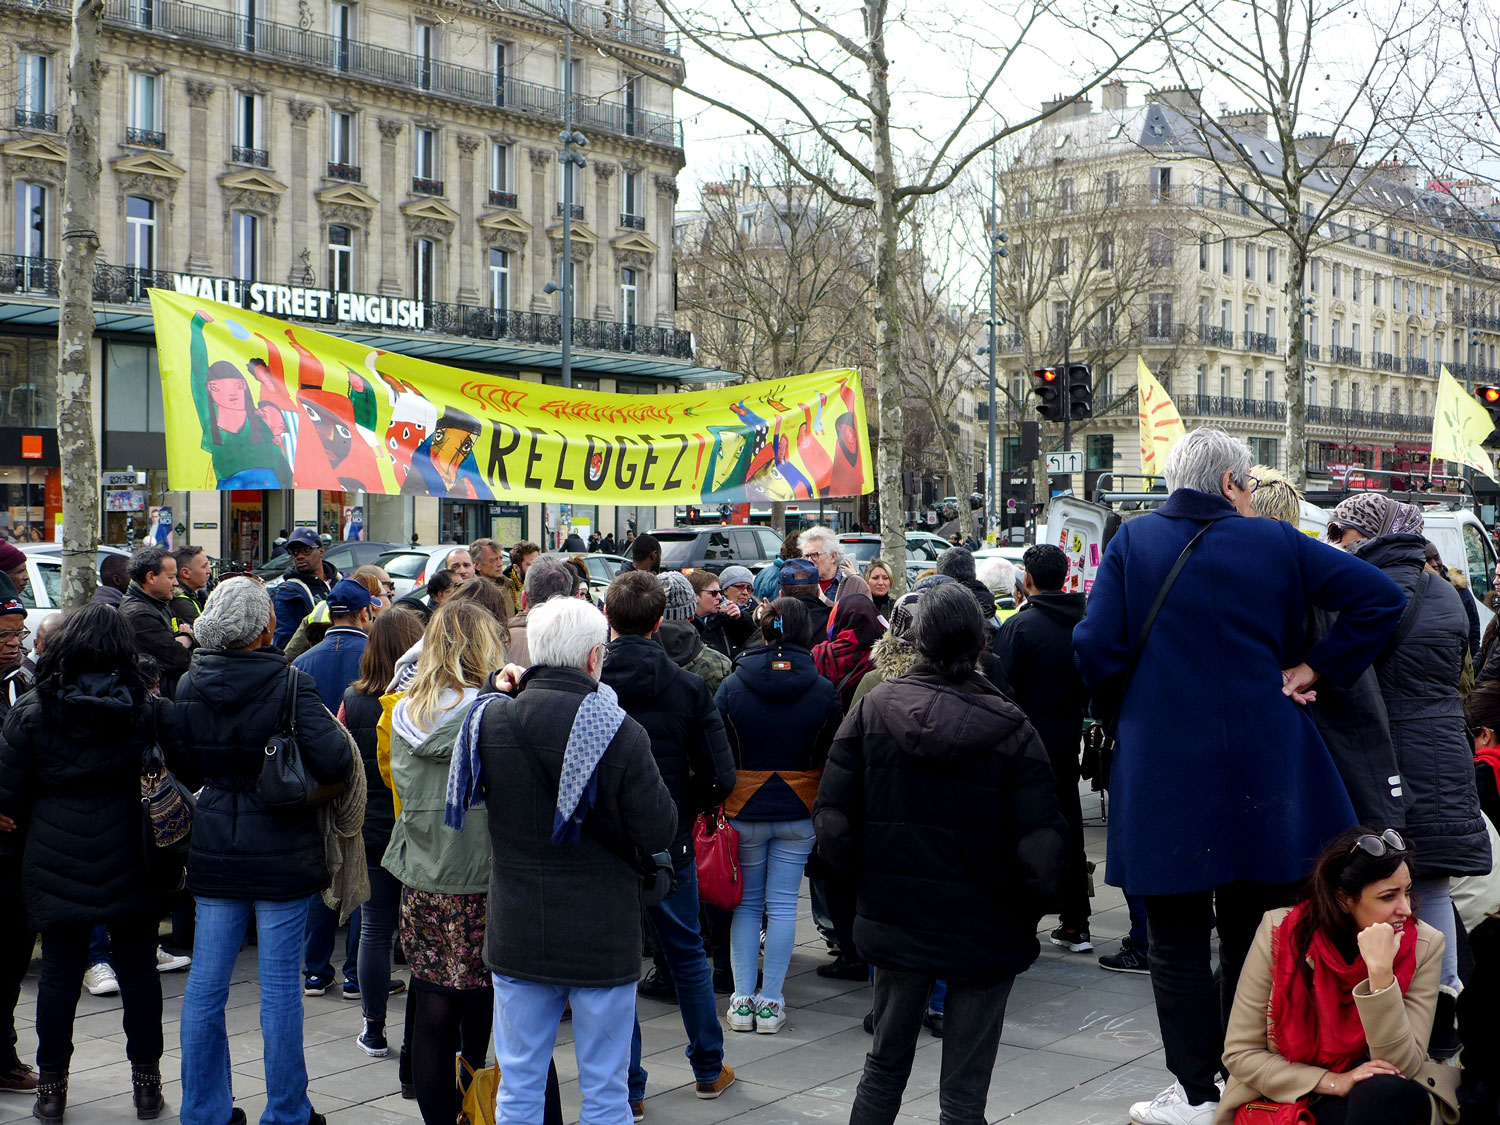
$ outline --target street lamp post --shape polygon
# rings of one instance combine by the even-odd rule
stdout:
[[[547,295],[561,290],[560,358],[562,386],[569,389],[572,385],[572,335],[575,297],[574,272],[571,257],[571,228],[574,202],[573,198],[574,168],[583,169],[587,160],[579,150],[589,145],[587,138],[572,128],[574,91],[571,46],[571,0],[558,0],[563,9],[564,45],[564,96],[563,129],[557,137],[564,148],[558,162],[562,179],[562,253],[561,278],[546,284],[542,289]]]
[[[989,311],[987,345],[983,350],[988,352],[988,408],[987,459],[988,473],[986,494],[987,532],[993,536],[998,525],[997,497],[999,478],[996,459],[997,374],[996,370],[997,330],[1000,322],[997,316],[997,260],[1008,255],[1008,233],[998,230],[997,191],[998,172],[996,151],[992,146],[991,153],[992,174],[989,219]]]

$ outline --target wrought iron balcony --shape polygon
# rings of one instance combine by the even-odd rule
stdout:
[[[1308,359],[1318,360],[1321,356],[1321,350],[1320,345],[1314,342],[1304,341],[1303,347],[1304,357]]]
[[[357,182],[362,179],[361,166],[352,164],[336,162],[328,162],[327,167],[327,174],[328,178],[351,182]]]
[[[243,146],[232,146],[231,153],[231,162],[262,167],[269,167],[269,154],[267,150]]]
[[[1262,332],[1249,332],[1244,334],[1245,349],[1270,355],[1277,354],[1277,338],[1273,335]]]
[[[54,113],[48,113],[19,108],[15,109],[15,128],[51,132],[57,132],[58,116]]]
[[[1372,356],[1373,366],[1377,369],[1398,372],[1402,369],[1398,357],[1390,353],[1376,352]]]
[[[478,106],[501,107],[551,122],[562,122],[567,100],[560,89],[496,76],[493,71],[427,59],[422,56],[263,19],[247,19],[230,10],[181,0],[105,0],[105,25],[244,54],[329,75],[339,75],[384,86]],[[575,127],[629,137],[681,149],[681,125],[672,116],[576,94],[569,118]],[[600,34],[611,34],[605,8],[573,16]],[[72,6],[65,0],[25,0],[27,11],[45,10],[66,17]],[[614,25],[624,37],[649,38],[642,23],[614,14]],[[498,0],[501,6],[537,19],[539,12],[528,0]],[[651,49],[665,50],[665,32],[654,28],[662,44]]]
[[[1189,395],[1183,397],[1182,408],[1184,413],[1212,418],[1264,419],[1270,421],[1284,421],[1286,414],[1286,403],[1277,401],[1225,396]]]
[[[1390,431],[1412,433],[1432,433],[1432,417],[1392,412],[1381,412],[1339,407],[1308,406],[1305,411],[1307,420],[1310,425],[1340,430],[1346,433],[1354,430],[1369,431]]]
[[[1405,368],[1408,373],[1426,375],[1429,373],[1429,361],[1425,359],[1409,356],[1405,359]]]
[[[1200,324],[1198,330],[1199,340],[1209,345],[1232,349],[1234,345],[1234,334],[1232,330],[1218,326]]]
[[[585,207],[581,204],[574,203],[571,207],[571,216],[574,221],[584,221],[585,217]],[[562,217],[564,210],[564,204],[560,201],[556,203],[556,209],[555,213],[558,217]]]
[[[1332,361],[1337,364],[1356,366],[1362,365],[1362,356],[1360,350],[1350,347],[1335,345],[1332,349]]]
[[[444,194],[444,180],[413,176],[411,191],[415,194],[435,196],[440,196]]]
[[[422,334],[514,342],[549,347],[561,346],[561,318],[552,314],[499,310],[446,302],[425,302]],[[682,329],[573,318],[572,341],[576,348],[687,360],[693,359],[692,333]],[[139,269],[102,263],[96,266],[93,294],[95,302],[119,305],[146,305],[150,288],[175,289],[175,275],[167,271]],[[0,254],[0,295],[22,294],[55,302],[59,292],[59,260]]]
[[[622,212],[620,216],[619,225],[624,228],[639,230],[645,230],[645,220],[644,216]]]
[[[518,206],[517,194],[514,192],[491,189],[488,194],[489,203],[493,206],[515,210]]]
[[[166,149],[166,138],[164,132],[131,127],[126,128],[126,144],[161,149]]]

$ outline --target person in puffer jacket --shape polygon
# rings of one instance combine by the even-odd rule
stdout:
[[[814,666],[809,648],[812,626],[805,609],[796,599],[779,599],[768,606],[759,623],[765,644],[743,653],[733,673],[720,685],[715,700],[738,754],[735,788],[726,803],[726,812],[739,832],[743,898],[734,911],[730,931],[734,989],[726,1016],[731,1030],[776,1033],[786,1021],[783,985],[794,945],[798,895],[806,862],[815,844],[811,813],[828,748],[843,716],[836,689]],[[763,983],[756,988],[763,914],[766,918]]]
[[[977,604],[969,591],[951,582],[923,592],[913,622],[919,661],[912,671],[880,684],[849,712],[831,748],[813,813],[819,853],[834,869],[854,876],[857,887],[855,937],[861,955],[875,965],[874,1039],[855,1098],[851,1121],[893,1121],[900,1104],[932,987],[938,978],[948,980],[940,1107],[945,1120],[982,1120],[1007,999],[1015,978],[1038,957],[1037,927],[1046,902],[1056,893],[1064,868],[1065,825],[1059,813],[1047,751],[1023,714],[973,669],[987,638]]]
[[[344,781],[354,761],[349,737],[323,705],[312,677],[295,669],[271,645],[277,624],[267,590],[253,578],[235,578],[219,583],[194,627],[199,647],[178,686],[175,713],[184,748],[181,781],[201,787],[194,819],[186,882],[198,905],[193,964],[183,1001],[181,1031],[183,1093],[180,1117],[184,1125],[218,1125],[245,1118],[233,1105],[225,1014],[230,980],[252,911],[256,917],[267,1106],[265,1121],[322,1123],[308,1101],[303,1041],[302,954],[308,906],[331,882],[315,808],[267,810],[256,792],[269,738],[282,730],[288,691],[302,762],[313,779],[322,784]]]

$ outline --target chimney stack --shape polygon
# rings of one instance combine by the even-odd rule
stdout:
[[[1108,111],[1126,109],[1128,102],[1128,90],[1126,84],[1121,80],[1115,79],[1101,86],[1101,101],[1102,109]]]

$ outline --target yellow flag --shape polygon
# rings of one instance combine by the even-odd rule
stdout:
[[[1167,455],[1174,443],[1186,434],[1185,427],[1177,409],[1164,389],[1146,366],[1143,359],[1138,357],[1138,408],[1142,475],[1158,475],[1162,473]]]
[[[1445,366],[1441,365],[1438,385],[1431,450],[1431,458],[1466,465],[1492,479],[1498,479],[1491,457],[1481,444],[1495,427],[1488,411],[1462,387]]]

